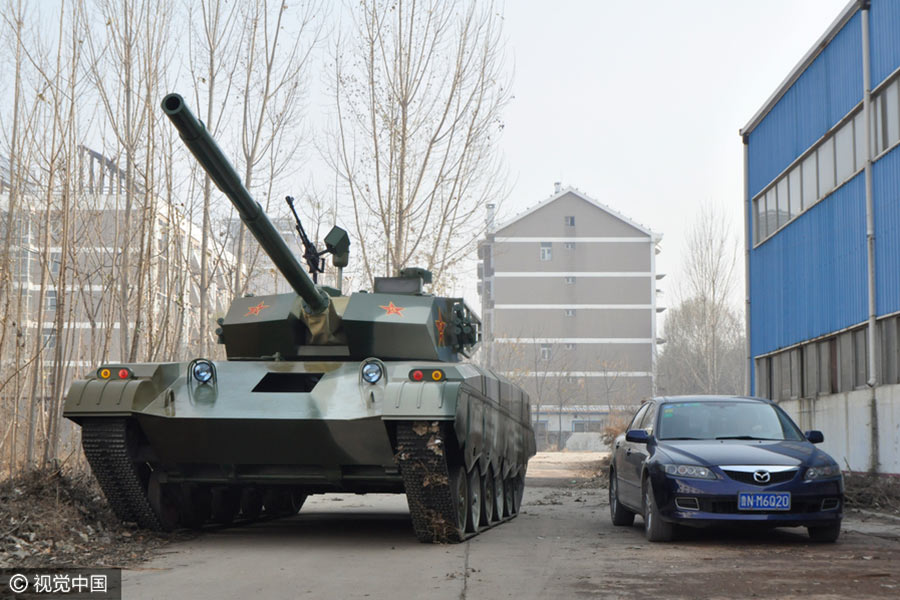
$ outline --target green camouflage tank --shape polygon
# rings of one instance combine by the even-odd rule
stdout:
[[[64,415],[81,425],[84,452],[117,517],[149,529],[160,530],[295,514],[311,493],[406,493],[415,534],[423,542],[457,542],[518,514],[527,463],[536,450],[527,394],[501,376],[466,361],[480,342],[480,321],[462,299],[431,296],[422,291],[432,274],[422,269],[405,269],[398,277],[376,278],[374,292],[345,295],[313,283],[209,134],[176,94],[169,94],[161,106],[197,160],[238,211],[243,222],[292,287],[293,293],[236,298],[217,330],[228,360],[214,361],[200,356],[188,362],[101,365],[86,377],[73,383],[66,397]],[[350,238],[336,227],[324,240],[337,268],[347,265]]]

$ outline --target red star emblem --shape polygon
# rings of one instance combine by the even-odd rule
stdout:
[[[438,332],[439,341],[438,339],[439,346],[444,344],[444,339],[445,331],[447,324],[443,319],[442,313],[440,309],[439,310],[438,320],[434,321]]]
[[[379,306],[386,311],[386,315],[394,315],[403,316],[402,312],[406,307],[399,307],[395,305],[391,300],[387,306],[381,305]]]
[[[249,307],[248,312],[243,316],[246,317],[252,315],[256,315],[258,316],[261,311],[265,309],[270,307],[269,305],[265,305],[264,301],[261,301],[257,306]]]

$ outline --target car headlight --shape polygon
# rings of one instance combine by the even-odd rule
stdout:
[[[374,384],[380,380],[383,374],[382,368],[380,364],[373,362],[369,362],[362,366],[362,376],[365,381],[371,384]]]
[[[807,469],[804,479],[808,481],[818,480],[837,477],[841,475],[839,467],[835,464],[823,466],[811,467]]]
[[[696,465],[683,465],[669,464],[665,466],[665,474],[672,476],[689,478],[712,479],[717,479],[717,475],[708,468]]]

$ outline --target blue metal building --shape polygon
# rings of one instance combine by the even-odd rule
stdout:
[[[900,320],[900,36],[900,0],[853,0],[741,131],[744,146],[748,339],[749,392],[778,400],[806,427],[825,430],[827,447],[854,470],[900,471]]]

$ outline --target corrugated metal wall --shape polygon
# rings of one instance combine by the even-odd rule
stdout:
[[[897,147],[873,164],[873,187],[875,206],[876,230],[876,286],[877,314],[882,315],[900,311],[900,147]]]
[[[900,3],[896,0],[873,0],[871,4],[870,17],[870,39],[871,73],[872,86],[875,87],[900,66],[900,11]]]
[[[820,138],[857,104],[862,101],[861,15],[858,11],[752,132],[749,138],[749,187],[751,197],[757,194],[794,160]]]
[[[866,319],[867,313],[865,222],[865,189],[864,176],[860,174],[802,215],[775,236],[751,252],[751,352],[755,356],[858,323]]]

